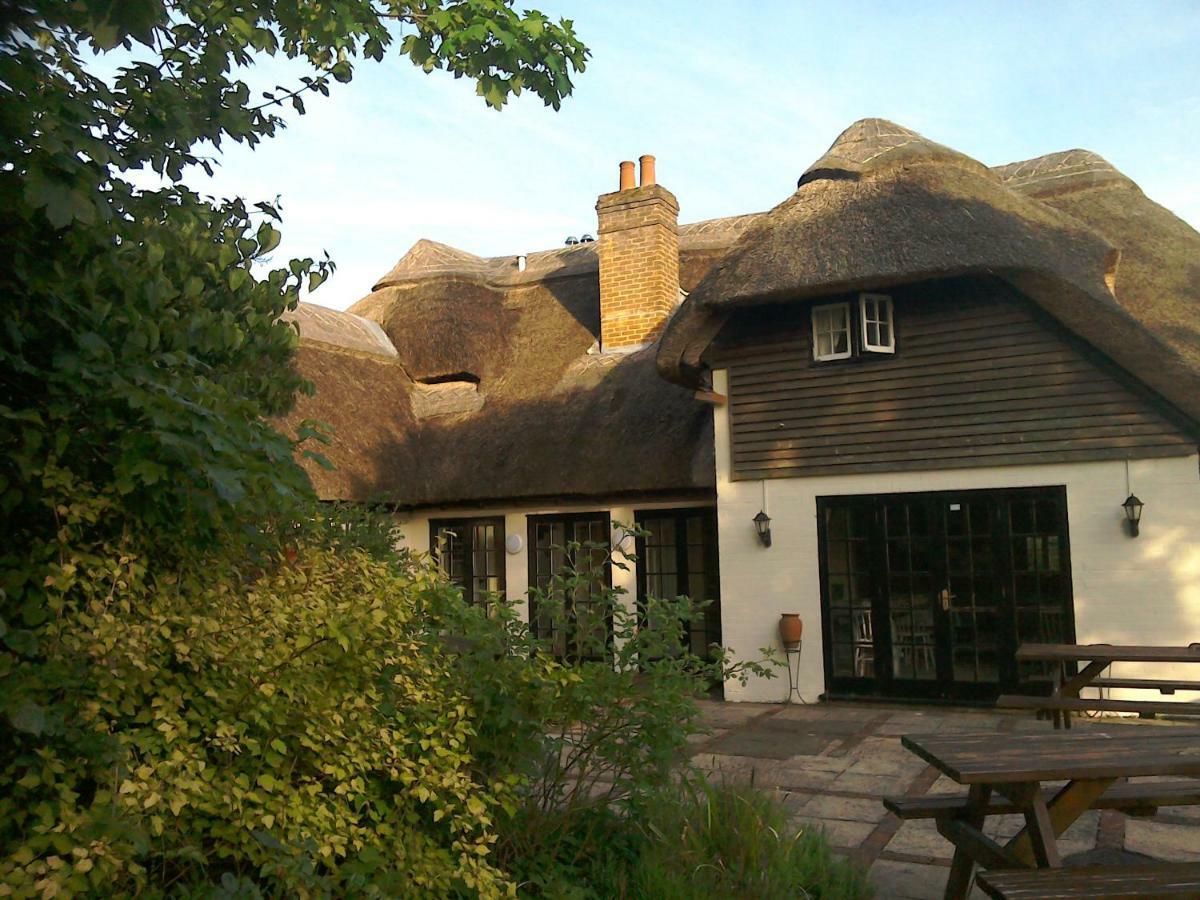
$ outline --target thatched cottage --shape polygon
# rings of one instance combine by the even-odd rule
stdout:
[[[691,637],[697,649],[717,640],[744,656],[776,641],[780,613],[799,612],[807,625],[799,678],[804,695],[982,700],[1023,685],[1014,648],[1028,640],[1181,644],[1200,638],[1200,236],[1100,157],[1077,149],[993,169],[886,120],[856,122],[801,176],[795,193],[769,212],[679,226],[676,197],[656,183],[652,158],[644,158],[639,186],[630,163],[622,163],[619,191],[598,198],[598,239],[528,255],[488,258],[421,240],[347,314],[301,305],[299,368],[319,389],[296,413],[333,425],[332,471],[312,471],[321,497],[393,504],[413,549],[441,548],[441,563],[471,599],[497,590],[518,601],[561,561],[553,548],[573,539],[611,539],[638,557],[637,564],[610,574],[631,598],[686,593],[715,601]],[[779,680],[726,685],[729,700],[777,700],[788,690]],[[618,522],[639,522],[652,532],[644,542],[623,541]],[[570,653],[570,622],[542,623]]]

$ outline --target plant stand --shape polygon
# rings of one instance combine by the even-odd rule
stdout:
[[[807,705],[807,702],[800,693],[799,689],[800,661],[802,646],[802,641],[794,648],[785,648],[785,654],[788,667],[789,681],[789,694],[784,704],[792,704],[793,696],[802,704]]]

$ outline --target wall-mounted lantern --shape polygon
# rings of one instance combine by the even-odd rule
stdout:
[[[1130,536],[1136,538],[1139,534],[1139,526],[1144,504],[1136,495],[1130,494],[1122,505],[1127,519]]]
[[[760,512],[754,517],[753,522],[759,539],[764,547],[770,547],[772,543],[771,528],[771,519],[764,511],[760,510]]]
[[[524,543],[522,536],[515,532],[507,535],[505,542],[505,547],[508,554],[515,555],[519,553],[523,549]]]

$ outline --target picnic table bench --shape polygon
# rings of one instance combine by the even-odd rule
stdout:
[[[1065,644],[1022,644],[1015,653],[1018,661],[1048,662],[1055,665],[1055,681],[1051,696],[1003,695],[997,699],[997,707],[1036,710],[1040,714],[1049,713],[1055,728],[1070,727],[1070,712],[1097,711],[1137,713],[1144,718],[1159,714],[1200,713],[1200,706],[1174,701],[1081,697],[1080,692],[1086,688],[1115,688],[1153,690],[1164,696],[1188,690],[1200,691],[1200,680],[1100,677],[1102,672],[1116,662],[1183,663],[1200,663],[1200,643],[1186,647],[1126,646],[1103,644],[1081,645]],[[1068,665],[1081,662],[1086,664],[1075,675],[1068,674]]]
[[[1056,839],[1089,808],[1108,808],[1144,814],[1163,806],[1200,804],[1200,730],[1179,728],[1146,729],[1117,726],[1111,730],[1064,733],[904,735],[901,744],[968,789],[966,796],[888,797],[884,806],[902,818],[935,818],[938,831],[954,845],[955,851],[944,897],[966,898],[974,865],[993,871],[1043,869],[1052,873],[1040,876],[1042,893],[1025,896],[1055,896],[1048,891],[1056,883],[1065,885],[1076,870],[1063,870]],[[981,829],[988,815],[1021,813],[1026,825],[1003,846]],[[1180,780],[1167,782],[1119,783],[1128,777],[1166,776]],[[1119,893],[1093,893],[1086,896],[1131,896]],[[1047,788],[1045,783],[1066,781],[1063,787]],[[1114,869],[1107,871],[1117,885],[1121,883]],[[1009,890],[1001,878],[996,890]],[[1145,880],[1146,871],[1135,876]]]
[[[981,873],[976,882],[984,892],[997,900],[1056,900],[1104,898],[1120,898],[1124,900],[1170,896],[1200,898],[1200,863],[1163,863],[1132,866],[1108,867],[1084,867],[1061,870],[1019,870]]]

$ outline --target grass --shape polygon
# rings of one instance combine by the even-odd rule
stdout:
[[[806,898],[813,900],[864,900],[872,895],[864,873],[833,853],[820,831],[790,827],[788,811],[775,795],[749,786],[715,785],[702,782],[661,798],[654,807],[637,816],[622,817],[605,810],[593,810],[585,830],[574,822],[570,830],[588,837],[563,842],[574,863],[526,861],[530,873],[522,887],[523,893],[556,898],[626,898],[630,900],[730,900],[744,898],[763,900]]]

